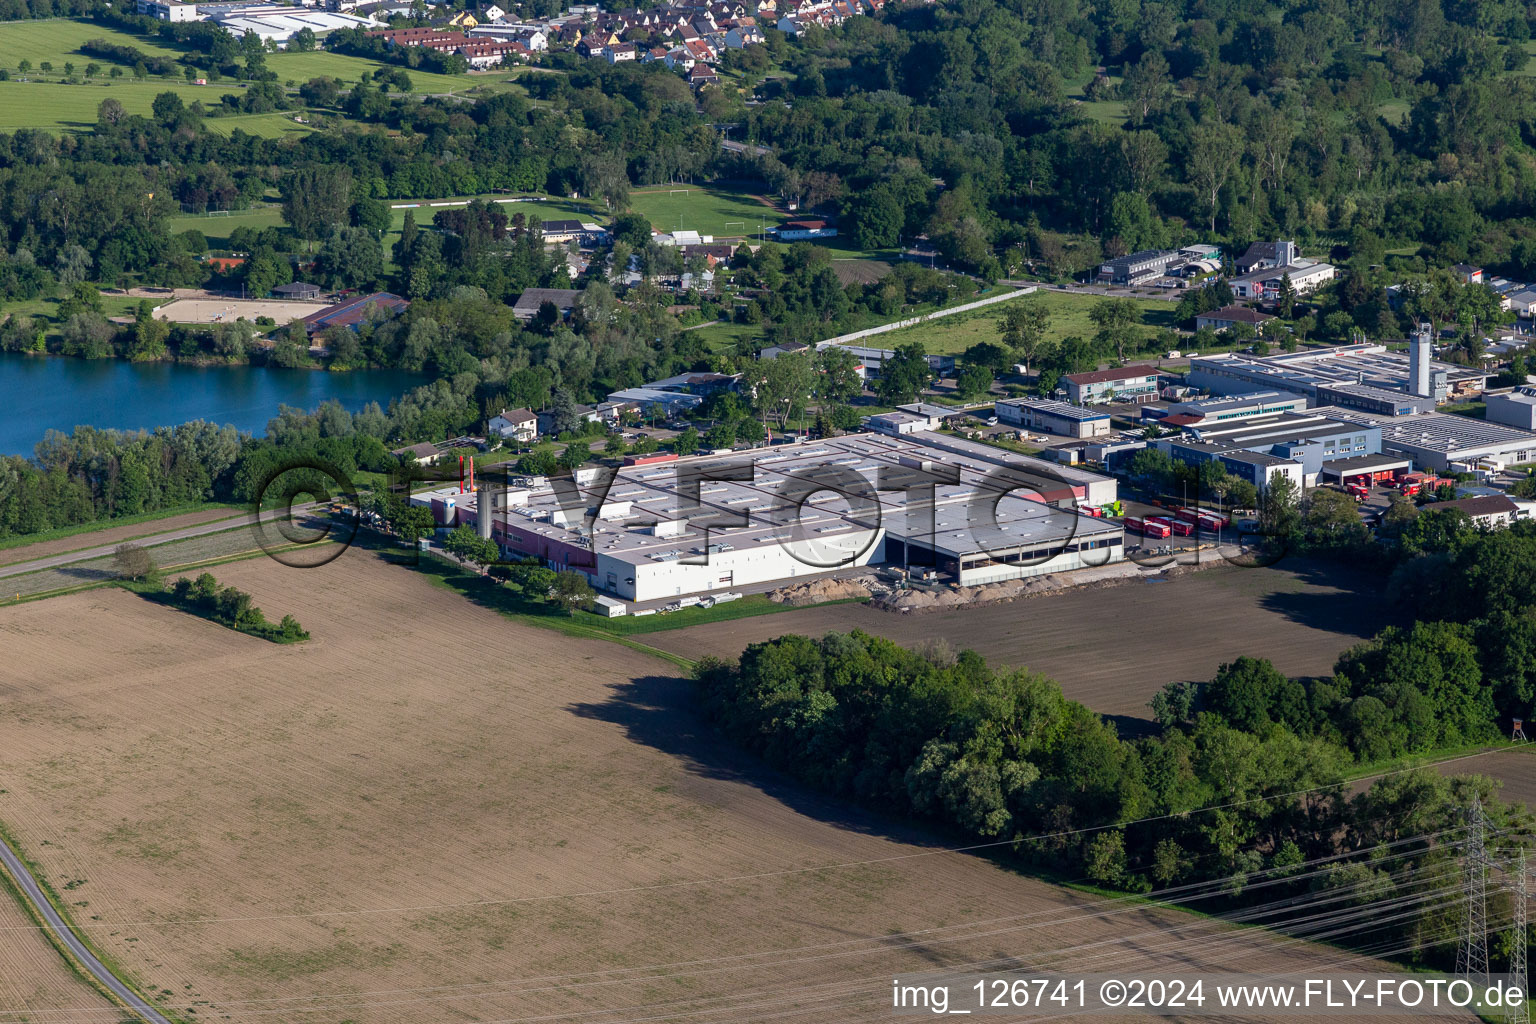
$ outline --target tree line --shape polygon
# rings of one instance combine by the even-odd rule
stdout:
[[[1278,721],[1251,722],[1207,712],[1155,735],[1127,741],[1099,715],[1063,696],[1057,683],[1027,670],[993,668],[974,652],[934,645],[920,653],[858,631],[815,639],[792,635],[748,646],[736,663],[705,659],[695,672],[707,714],[731,737],[797,779],[888,813],[926,818],[958,833],[962,842],[997,842],[997,855],[1129,892],[1222,881],[1226,906],[1361,887],[1361,903],[1413,888],[1395,868],[1341,862],[1321,871],[1300,872],[1300,866],[1406,837],[1460,827],[1471,794],[1480,794],[1497,824],[1529,830],[1527,817],[1491,800],[1491,783],[1482,779],[1449,780],[1430,771],[1393,774],[1352,797],[1345,784],[1352,761],[1349,751],[1324,736],[1299,735]],[[1436,965],[1455,947],[1456,920],[1428,904],[1360,942],[1413,934],[1421,943],[1409,958]],[[1457,845],[1425,837],[1410,853],[1414,868],[1452,870]],[[1282,880],[1251,895],[1244,890],[1256,871]]]

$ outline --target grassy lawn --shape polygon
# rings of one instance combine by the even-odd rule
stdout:
[[[785,216],[742,192],[695,186],[679,186],[674,189],[663,186],[653,186],[631,192],[630,203],[632,209],[646,217],[658,231],[693,230],[713,236],[737,236],[756,235],[760,229],[773,229]]]
[[[380,70],[395,70],[398,66],[353,56],[316,50],[309,52],[280,52],[267,57],[267,67],[276,74],[279,81],[301,83],[315,77],[329,76],[350,84],[357,82],[363,72],[374,72]],[[489,92],[515,88],[515,73],[505,69],[461,75],[441,75],[418,70],[408,70],[415,93],[465,93],[479,88]]]
[[[305,116],[302,112],[274,112],[261,114],[248,114],[209,118],[203,123],[210,133],[228,138],[238,129],[248,134],[265,138],[276,138],[291,134],[306,134],[314,130],[312,126],[294,121],[295,113]]]
[[[0,130],[23,128],[59,128],[82,131],[95,127],[99,104],[108,97],[117,99],[129,114],[150,115],[154,96],[167,91],[175,92],[188,104],[200,99],[206,107],[217,104],[224,93],[236,90],[233,84],[202,86],[189,85],[182,81],[121,79],[112,85],[104,78],[98,78],[94,84],[65,84],[55,81],[0,81]]]
[[[75,62],[82,73],[85,63],[93,60],[102,65],[104,73],[112,62],[97,58],[90,58],[79,53],[79,47],[88,40],[101,39],[119,45],[131,46],[148,55],[179,57],[181,52],[166,47],[157,40],[128,33],[82,20],[66,19],[45,19],[0,23],[0,66],[15,72],[20,59],[30,60],[34,69],[45,59],[55,65],[56,73],[62,73],[62,66],[67,61]]]
[[[1116,100],[1088,100],[1084,93],[1085,87],[1094,76],[1091,72],[1069,80],[1065,83],[1069,89],[1069,98],[1078,102],[1083,113],[1094,121],[1118,126],[1124,123],[1127,117],[1127,106],[1125,102]],[[1121,76],[1112,75],[1107,78],[1111,86],[1118,88],[1122,82]]]
[[[878,336],[871,343],[883,348],[892,348],[911,341],[922,341],[929,354],[959,354],[972,345],[985,341],[996,342],[998,337],[997,323],[1004,310],[990,307],[967,314],[961,314]],[[1045,337],[1056,342],[1070,335],[1090,339],[1096,330],[1089,317],[1089,312],[1095,303],[1103,300],[1099,296],[1064,292],[1042,291],[1022,301],[1041,300],[1049,307],[1051,318]],[[1161,300],[1133,300],[1142,310],[1142,332],[1149,335],[1158,330],[1175,327],[1173,304]]]
[[[732,352],[741,340],[757,341],[763,338],[763,325],[754,325],[731,323],[717,323],[701,327],[687,333],[703,339],[711,352]]]

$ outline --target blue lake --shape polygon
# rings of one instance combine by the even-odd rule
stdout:
[[[340,373],[241,366],[195,367],[172,364],[134,364],[119,360],[85,360],[0,353],[0,454],[28,455],[49,428],[68,432],[78,425],[123,429],[149,429],[202,419],[261,435],[281,404],[310,409],[333,397],[353,412],[374,400],[387,409],[389,400],[426,381],[424,377],[399,371],[375,370]]]

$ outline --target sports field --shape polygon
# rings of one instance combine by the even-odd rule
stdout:
[[[260,607],[292,612],[315,636],[305,645],[271,645],[112,588],[0,609],[0,635],[9,668],[0,679],[0,818],[55,885],[69,881],[77,926],[177,1018],[245,1022],[635,1021],[886,1021],[892,976],[980,961],[1083,970],[1318,970],[1338,954],[1215,921],[1072,892],[943,849],[933,837],[802,790],[732,750],[696,717],[693,689],[669,663],[605,642],[566,637],[510,621],[432,586],[425,577],[354,549],[322,570],[297,571],[263,558],[216,568],[218,580],[251,592]]]
[[[692,230],[715,236],[756,236],[761,228],[773,229],[786,216],[745,193],[695,186],[649,186],[631,192],[630,208],[646,217],[657,231]]]
[[[117,45],[130,46],[146,54],[179,58],[181,52],[164,46],[158,39],[125,32],[84,20],[66,19],[43,19],[0,23],[0,66],[16,73],[20,59],[30,60],[35,75],[42,61],[50,61],[54,66],[54,74],[62,75],[64,62],[74,62],[82,75],[86,63],[92,60],[102,65],[103,79],[113,62],[97,57],[85,57],[78,48],[87,41],[101,39]]]
[[[301,319],[328,307],[330,303],[271,300],[206,299],[179,299],[158,308],[156,318],[176,323],[193,324],[207,324],[229,322],[242,318],[253,322],[259,317],[266,316],[283,325],[294,319]]]

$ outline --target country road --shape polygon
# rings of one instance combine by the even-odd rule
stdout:
[[[17,563],[0,568],[0,578],[22,575],[114,555],[117,544],[108,544],[64,553],[30,561]],[[248,512],[244,516],[228,518],[138,539],[132,542],[144,547],[152,547],[214,533],[249,527],[257,520]],[[268,522],[287,514],[287,510],[274,509],[261,513],[261,521]],[[295,505],[291,512],[295,514],[313,509],[318,503]]]
[[[24,899],[33,906],[53,933],[71,952],[88,973],[150,1024],[172,1024],[169,1020],[122,982],[82,943],[57,912],[45,896],[36,880],[24,863],[4,840],[0,840],[0,862],[16,884]]]

